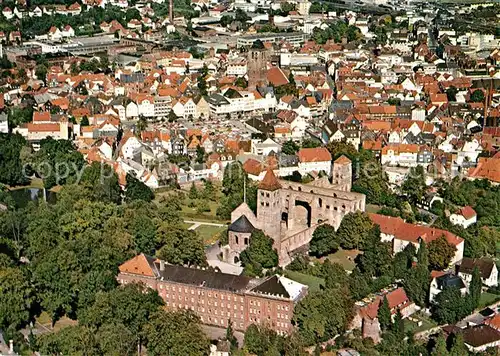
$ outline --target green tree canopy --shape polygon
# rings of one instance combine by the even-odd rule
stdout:
[[[329,289],[327,290],[310,293],[298,303],[295,309],[293,320],[294,324],[299,327],[299,332],[304,339],[307,345],[313,345],[319,342],[325,341],[340,333],[343,333],[346,329],[353,316],[353,303],[349,296],[343,291],[338,289]]]
[[[437,270],[442,270],[448,267],[451,261],[454,256],[456,251],[456,247],[450,244],[447,240],[444,235],[430,242],[428,250],[429,250],[429,264],[432,269]]]
[[[372,229],[373,225],[371,220],[367,214],[359,211],[349,213],[344,216],[338,230],[337,230],[336,234],[342,248],[347,249],[364,249],[367,240],[371,229]]]
[[[272,268],[278,266],[278,255],[276,251],[273,247],[273,240],[262,232],[261,230],[256,230],[251,235],[248,247],[240,254],[240,258],[245,270],[248,275],[260,275],[263,268]]]
[[[337,251],[339,247],[339,242],[335,232],[335,228],[328,224],[322,224],[316,228],[311,239],[310,244],[309,251],[311,255],[319,257],[332,253]]]
[[[150,188],[145,184],[130,174],[126,174],[126,184],[127,182],[125,193],[125,199],[128,201],[138,200],[142,200],[148,202],[152,201],[154,198],[154,194]]]

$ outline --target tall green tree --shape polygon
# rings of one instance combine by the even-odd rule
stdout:
[[[477,88],[470,96],[470,100],[475,103],[484,102],[485,98],[484,92],[482,90],[478,89]]]
[[[443,335],[439,335],[435,341],[435,344],[432,350],[431,355],[432,356],[447,356],[448,354],[446,340]]]
[[[313,233],[309,249],[310,254],[318,257],[326,255],[337,251],[339,247],[339,242],[335,232],[335,228],[328,224],[323,224],[318,226]]]
[[[392,323],[391,316],[391,311],[389,305],[389,303],[386,296],[384,296],[384,297],[381,301],[378,309],[377,316],[382,330],[387,330],[391,327]]]
[[[406,195],[411,203],[415,205],[421,201],[424,195],[426,187],[425,180],[425,173],[422,166],[418,165],[420,166],[410,168],[410,170],[406,178],[401,186],[402,193]]]
[[[480,273],[478,268],[477,266],[473,268],[472,277],[469,289],[470,306],[472,310],[475,310],[479,305],[481,296],[482,288],[482,282]]]
[[[0,268],[0,328],[4,330],[11,328],[15,330],[27,324],[31,320],[33,308],[35,301],[35,292],[29,280],[19,268]]]
[[[386,242],[381,242],[380,229],[379,225],[374,225],[369,232],[364,248],[365,250],[363,254],[359,256],[359,259],[357,265],[363,273],[372,276],[391,275],[392,265],[392,246]]]
[[[156,356],[168,355],[175,356],[182,356],[186,355],[201,356],[206,355],[210,345],[209,341],[201,327],[199,319],[195,314],[190,311],[180,312],[170,312],[161,310],[153,314],[144,329],[147,350],[149,355]]]
[[[465,356],[469,355],[469,352],[464,342],[463,333],[459,332],[455,334],[453,334],[453,337],[449,354],[451,356]]]
[[[0,133],[0,183],[11,185],[16,185],[26,183],[29,178],[24,176],[23,165],[21,158],[21,151],[26,145],[25,139],[19,134],[12,135]]]
[[[433,307],[433,317],[441,324],[451,324],[460,320],[469,313],[468,301],[462,297],[460,290],[456,287],[452,286],[447,286],[435,297],[435,304]]]
[[[428,253],[429,257],[429,265],[431,269],[438,270],[442,270],[448,267],[456,251],[456,247],[450,244],[444,235],[429,243]]]
[[[126,184],[125,197],[126,201],[141,200],[148,202],[152,201],[154,198],[154,194],[152,190],[145,184],[132,175],[127,173],[126,178]]]
[[[367,238],[373,225],[371,220],[368,215],[362,212],[357,211],[346,215],[345,215],[336,233],[340,243],[340,246],[345,249],[364,249]]]
[[[117,204],[121,202],[121,190],[117,174],[112,167],[107,164],[98,162],[93,162],[93,163],[85,167],[78,183],[86,188],[86,193],[92,200],[117,203]]]
[[[272,268],[278,266],[278,255],[276,251],[273,247],[273,241],[270,237],[266,235],[260,230],[256,230],[251,235],[248,247],[239,255],[245,271],[249,275],[260,275],[263,268]]]
[[[337,289],[330,289],[322,291],[314,292],[310,293],[298,303],[295,308],[293,320],[294,324],[298,326],[300,334],[307,345],[314,345],[320,342],[325,341],[340,333],[345,331],[353,316],[353,303],[350,297],[344,291]]]

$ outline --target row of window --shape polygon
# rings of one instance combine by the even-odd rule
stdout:
[[[183,292],[186,294],[190,291],[191,295],[195,295],[195,290],[190,288],[189,289],[185,287],[180,287],[165,285],[160,284],[158,289],[162,290],[164,289],[168,291],[170,290],[173,291]],[[207,292],[208,297],[212,297],[213,296],[216,298],[220,297],[221,300],[224,300],[231,301],[231,299],[235,302],[237,301],[238,297],[236,296],[231,297],[230,295],[221,294],[217,293],[213,293],[211,291]],[[199,296],[205,296],[205,291],[199,290],[197,292],[198,297]],[[243,297],[239,297],[240,301],[242,304],[244,300]]]

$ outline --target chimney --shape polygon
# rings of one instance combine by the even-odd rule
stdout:
[[[171,25],[173,25],[174,14],[173,1],[174,0],[169,0],[169,20]]]
[[[160,260],[160,271],[162,271],[162,273],[165,269],[165,262],[162,260]]]

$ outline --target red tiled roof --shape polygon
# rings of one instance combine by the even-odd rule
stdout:
[[[318,162],[331,161],[332,159],[330,152],[324,147],[321,147],[317,148],[303,148],[298,151],[298,157],[300,162]]]
[[[370,213],[369,216],[371,218],[372,222],[380,226],[381,232],[388,235],[391,235],[400,240],[409,241],[415,243],[421,238],[427,243],[428,243],[444,235],[450,245],[457,246],[465,240],[450,232],[445,230],[407,223],[402,219],[398,217],[393,217]]]
[[[351,164],[351,160],[344,155],[342,155],[334,161],[335,164],[344,165]]]
[[[147,260],[145,255],[141,253],[141,254],[136,256],[119,266],[119,271],[123,273],[127,273],[136,274],[152,277],[156,276],[155,275],[148,261]]]
[[[289,84],[288,78],[286,76],[282,70],[278,67],[273,67],[268,70],[267,75],[267,80],[272,84],[275,86],[280,86],[284,85]]]
[[[48,112],[34,112],[33,115],[33,122],[39,122],[50,121],[51,119],[50,113]]]
[[[263,179],[260,183],[258,187],[260,189],[272,191],[279,189],[281,189],[281,185],[275,175],[272,169],[268,169]]]
[[[458,214],[462,215],[467,220],[472,218],[476,216],[477,215],[473,208],[470,206],[465,206],[459,210]]]

